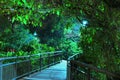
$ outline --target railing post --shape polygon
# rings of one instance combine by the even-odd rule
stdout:
[[[70,80],[71,70],[70,61],[67,61],[67,80]]]
[[[49,68],[50,64],[50,59],[49,61],[50,57],[50,55],[49,52],[47,56],[48,60],[47,62],[49,63],[47,63]]]
[[[63,60],[63,53],[60,53],[61,57],[60,56],[61,60],[59,61]]]
[[[4,80],[2,78],[2,71],[3,73],[2,68],[2,61],[0,61],[0,80]]]
[[[40,55],[40,60],[39,58],[40,64],[40,72],[41,70],[42,65],[41,62],[42,62],[41,59],[42,61],[41,55],[40,53],[39,57]]]
[[[71,59],[70,61],[70,80],[73,80],[75,78],[73,76],[75,75],[71,72],[74,72],[74,65]]]
[[[56,57],[55,59],[56,55],[55,57],[56,53],[54,51],[54,56],[53,61],[54,65],[55,63]]]
[[[18,76],[18,72],[17,69],[18,71],[17,67],[18,68],[17,64],[18,60],[18,55],[15,60],[15,65],[16,73],[16,77]]]

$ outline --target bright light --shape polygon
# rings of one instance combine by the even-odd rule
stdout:
[[[88,21],[84,20],[82,22],[83,27],[84,25],[85,27],[88,23]]]
[[[33,35],[36,36],[37,34],[35,31]]]

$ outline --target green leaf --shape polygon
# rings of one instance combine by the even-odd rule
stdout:
[[[22,0],[25,4],[26,4],[26,0]]]
[[[70,7],[72,5],[70,4],[66,4],[66,7]]]
[[[29,15],[25,15],[25,19],[28,20],[29,19]]]
[[[57,14],[59,17],[60,13],[60,12],[61,11],[57,10]]]
[[[43,22],[40,22],[40,26],[41,28],[43,24],[41,23]]]
[[[12,18],[12,23],[14,23],[15,19],[15,17]]]
[[[21,6],[23,5],[21,1],[18,1],[17,4]]]
[[[23,23],[26,24],[27,24],[27,23],[26,19],[23,19]]]

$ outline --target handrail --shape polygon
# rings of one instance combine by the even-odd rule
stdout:
[[[73,55],[68,58],[68,62],[69,61],[73,59],[77,56],[81,54],[79,53],[77,53]]]
[[[31,56],[41,55],[50,54],[57,53],[61,53],[63,51],[57,51],[53,52],[47,52],[41,53],[30,55],[25,56],[21,56],[9,57],[4,57],[0,58],[0,61],[8,60],[13,59],[23,58],[27,58]]]
[[[71,63],[72,64],[74,65],[75,63],[75,65],[85,67],[95,71],[98,72],[111,76],[116,77],[120,79],[120,75],[116,75],[106,70],[102,69],[100,69],[92,65],[88,64],[78,61],[72,60]]]
[[[62,59],[62,51],[57,51],[53,52],[47,52],[35,54],[32,55],[22,56],[8,57],[0,58],[0,80],[16,80],[24,76],[26,76],[36,71],[41,70],[52,65],[57,63],[61,61]],[[8,70],[7,72],[5,71]],[[34,67],[33,65],[34,63]],[[9,71],[11,72],[8,72]]]
[[[5,58],[0,58],[0,61],[12,59],[16,59],[18,57],[3,57]]]
[[[96,73],[101,73],[112,77],[120,79],[120,75],[115,74],[106,70],[98,68],[90,64],[85,63],[77,60],[77,58],[81,55],[78,53],[68,58],[68,65],[67,63],[68,67],[68,80],[79,80],[74,78],[76,77],[73,77],[76,76],[80,73],[80,74],[85,76],[83,77],[88,79],[85,80],[91,80],[92,76],[91,78],[91,71],[98,72]],[[87,70],[87,73],[86,71],[78,70],[81,68]],[[73,76],[74,73],[77,73],[75,75]]]

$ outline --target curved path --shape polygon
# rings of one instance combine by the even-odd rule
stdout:
[[[67,72],[66,74],[67,70],[67,61],[63,60],[60,62],[60,63],[50,67],[46,69],[39,72],[35,73],[31,75],[29,75],[31,76],[24,79],[25,80],[66,80],[66,78]]]

